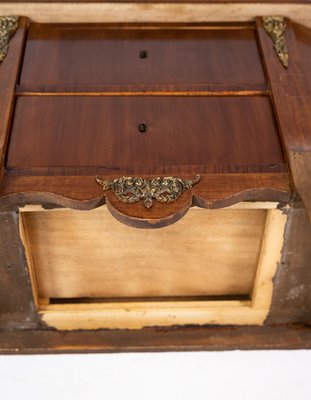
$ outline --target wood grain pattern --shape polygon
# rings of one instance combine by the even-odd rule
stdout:
[[[268,323],[272,324],[293,323],[306,322],[311,324],[311,226],[306,210],[299,210],[293,209],[288,211],[288,220],[285,232],[281,263],[274,279],[274,290],[270,313],[269,314]]]
[[[284,160],[269,100],[264,97],[223,97],[219,98],[207,97],[101,97],[19,97],[17,101],[8,154],[7,167],[94,166],[105,167],[120,174],[150,174],[154,168],[162,167],[170,175],[170,166],[205,165],[260,165],[283,164]],[[139,133],[138,126],[141,122],[148,124],[146,134]]]
[[[288,70],[284,70],[276,58],[275,53],[268,36],[264,31],[260,18],[257,22],[260,41],[272,89],[272,94],[279,126],[286,150],[291,172],[296,189],[302,198],[311,218],[311,185],[310,181],[311,167],[311,82],[310,75],[311,53],[311,30],[298,25],[292,25],[290,21],[287,21],[286,39],[289,53],[289,66]]]
[[[38,318],[35,311],[35,305],[28,273],[26,259],[23,246],[19,236],[19,217],[17,213],[13,212],[0,213],[0,307],[0,325],[1,329],[18,329],[29,328],[37,326]]]
[[[179,223],[157,230],[142,230],[126,227],[115,220],[105,207],[87,212],[66,210],[59,211],[21,212],[25,230],[27,234],[29,250],[33,263],[29,262],[36,274],[40,298],[59,298],[96,297],[100,298],[121,297],[209,296],[230,295],[249,295],[252,289],[260,250],[267,212],[263,210],[212,210],[192,209]]]
[[[99,23],[106,22],[186,22],[222,22],[253,21],[256,16],[271,15],[282,15],[292,19],[305,25],[311,27],[310,2],[307,0],[301,3],[283,2],[281,4],[279,0],[269,3],[263,2],[231,3],[226,2],[204,4],[199,1],[182,4],[181,2],[176,3],[154,2],[141,2],[137,3],[133,2],[120,3],[114,2],[89,3],[87,2],[54,3],[44,2],[4,2],[0,3],[0,15],[27,15],[32,20],[36,22],[72,22],[76,23],[95,22]]]
[[[13,111],[14,95],[15,85],[17,81],[21,60],[25,37],[26,32],[27,18],[20,18],[19,23],[19,27],[11,39],[9,45],[9,49],[5,58],[0,64],[0,117],[1,121],[0,128],[0,181],[3,174],[3,170],[5,158],[11,120],[11,116]]]
[[[165,205],[156,202],[149,211],[141,203],[125,204],[117,200],[111,192],[103,192],[95,182],[94,176],[20,176],[8,173],[4,177],[3,183],[0,189],[0,208],[4,210],[28,204],[52,204],[58,206],[84,210],[95,208],[107,202],[110,211],[122,222],[132,226],[150,228],[154,228],[168,225],[174,223],[184,215],[193,204],[205,208],[222,208],[243,201],[277,201],[284,205],[291,201],[291,190],[287,173],[247,174],[210,174],[202,175],[200,183],[195,186],[190,190],[184,193],[176,203]],[[112,176],[104,176],[108,179]]]
[[[77,331],[69,332],[34,330],[7,332],[0,331],[0,354],[74,353],[131,352],[154,351],[201,351],[240,350],[297,349],[311,349],[311,326],[299,325],[282,325],[280,326],[258,327],[252,326],[230,327],[199,327],[149,328],[138,331],[132,330],[109,330],[87,331]]]
[[[198,84],[202,83],[263,84],[265,80],[255,39],[255,31],[250,29],[227,29],[213,30],[190,26],[173,28],[144,26],[130,28],[119,26],[105,28],[105,25],[58,24],[39,24],[31,23],[28,35],[20,81],[21,85],[40,84],[67,84],[87,84],[91,86],[102,84],[118,85],[141,84]]]
[[[167,301],[160,301],[156,299],[147,302],[142,300],[130,302],[121,299],[117,302],[108,302],[88,304],[84,303],[78,304],[64,304],[40,305],[41,318],[47,325],[62,330],[112,328],[140,329],[147,326],[163,326],[196,324],[200,325],[208,324],[235,325],[262,324],[267,316],[271,302],[272,294],[271,280],[276,271],[281,254],[284,228],[286,217],[278,210],[269,210],[267,215],[266,230],[260,253],[257,275],[254,285],[254,299],[250,301],[211,301],[197,300],[179,301],[167,298]],[[221,264],[226,264],[225,248],[230,245],[230,240],[225,234],[225,239],[221,241],[221,246],[218,251],[224,257],[217,265],[219,270]],[[196,257],[194,256],[190,266],[195,272],[196,266]],[[189,237],[188,252],[193,244],[190,231]],[[152,282],[156,282],[155,276],[148,273],[148,277]],[[195,273],[188,277],[188,283],[195,277]],[[221,285],[220,281],[214,281],[214,287]],[[130,282],[137,282],[133,275]],[[239,271],[239,279],[243,280],[243,276]],[[178,239],[173,242],[178,248]],[[212,250],[208,255],[213,259]],[[218,227],[213,223],[216,233]],[[206,268],[213,268],[209,263]],[[268,238],[274,236],[273,242]],[[210,215],[215,216],[215,210]],[[180,281],[174,280],[174,285]],[[106,246],[110,242],[106,239]],[[122,292],[121,285],[118,290]],[[222,279],[227,279],[225,274]],[[61,211],[55,213],[60,215]],[[176,293],[173,288],[172,293]]]

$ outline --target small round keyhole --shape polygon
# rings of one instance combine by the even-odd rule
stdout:
[[[142,50],[141,52],[140,50],[139,57],[142,59],[147,59],[148,57],[148,51],[144,50]]]
[[[147,129],[147,124],[143,122],[144,123],[140,123],[138,126],[138,129],[140,133],[146,133]]]

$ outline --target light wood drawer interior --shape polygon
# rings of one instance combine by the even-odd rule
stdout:
[[[192,208],[185,217],[173,225],[158,229],[137,229],[121,224],[112,217],[106,207],[102,206],[98,209],[87,211],[63,210],[31,211],[21,212],[21,233],[26,249],[33,285],[39,308],[48,317],[74,310],[75,317],[81,313],[89,320],[81,325],[88,328],[92,312],[105,312],[112,307],[127,307],[129,312],[137,307],[146,307],[158,312],[164,307],[167,313],[170,307],[194,307],[194,312],[187,313],[187,318],[193,323],[211,322],[208,313],[210,307],[226,305],[227,309],[219,323],[240,323],[236,307],[240,306],[250,312],[251,318],[246,319],[246,323],[258,322],[268,310],[272,294],[272,280],[279,260],[286,217],[278,210],[256,209],[229,209],[211,210]],[[103,317],[95,327],[129,327],[145,325],[136,315],[135,322],[123,321],[113,313],[113,323],[108,317]],[[167,325],[175,322],[162,316],[157,323]],[[260,319],[254,309],[254,302],[260,305]],[[147,325],[156,325],[156,319],[148,321]],[[68,329],[69,316],[62,328]],[[204,307],[203,316],[195,314]]]

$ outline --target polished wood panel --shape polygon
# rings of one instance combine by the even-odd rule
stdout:
[[[227,98],[199,97],[63,97],[54,96],[50,97],[19,97],[17,101],[7,163],[7,167],[93,166],[104,167],[119,174],[126,173],[146,174],[152,173],[154,168],[164,167],[169,174],[171,166],[199,166],[250,166],[283,164],[284,160],[269,99],[264,97],[231,97]],[[138,128],[140,123],[146,123],[147,129],[145,133],[141,133]]]
[[[0,181],[2,176],[6,153],[6,149],[8,140],[12,114],[14,106],[14,91],[16,82],[18,77],[26,33],[26,28],[29,21],[25,18],[21,18],[19,22],[19,26],[10,41],[9,45],[9,49],[4,60],[0,64],[0,121],[1,119],[0,128]]]
[[[0,210],[10,210],[28,204],[43,204],[49,208],[58,206],[84,210],[92,209],[106,202],[111,213],[120,221],[131,226],[142,228],[156,228],[166,226],[177,221],[184,216],[192,205],[197,205],[204,208],[222,208],[243,201],[275,201],[280,203],[280,207],[291,202],[292,196],[288,173],[272,173],[208,174],[202,175],[200,183],[184,193],[177,202],[165,205],[155,202],[152,208],[147,210],[141,202],[133,204],[126,204],[118,201],[110,191],[103,192],[94,179],[94,175],[88,176],[53,175],[29,176],[16,175],[13,170],[11,174],[6,172],[0,192]],[[105,175],[108,180],[114,176]]]
[[[91,85],[106,84],[114,85],[143,84],[217,83],[246,84],[261,84],[265,81],[255,37],[255,31],[250,29],[227,29],[215,30],[186,27],[184,29],[140,27],[134,28],[111,27],[107,29],[98,26],[68,25],[31,24],[27,40],[20,84],[87,84]]]
[[[300,26],[287,21],[287,28],[285,36],[289,53],[289,66],[287,70],[284,69],[276,56],[270,39],[262,26],[262,22],[259,18],[257,21],[259,35],[261,46],[265,61],[272,90],[272,96],[274,103],[279,126],[294,182],[297,191],[302,198],[307,209],[311,220],[311,183],[310,179],[311,171],[311,80],[310,76],[311,54],[311,29]]]

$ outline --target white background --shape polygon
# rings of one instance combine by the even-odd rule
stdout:
[[[234,351],[230,352],[152,353],[112,354],[85,355],[0,356],[0,400],[24,400],[85,400],[102,399],[113,400],[117,399],[150,400],[199,400],[203,399],[254,400],[311,400],[311,351]]]

